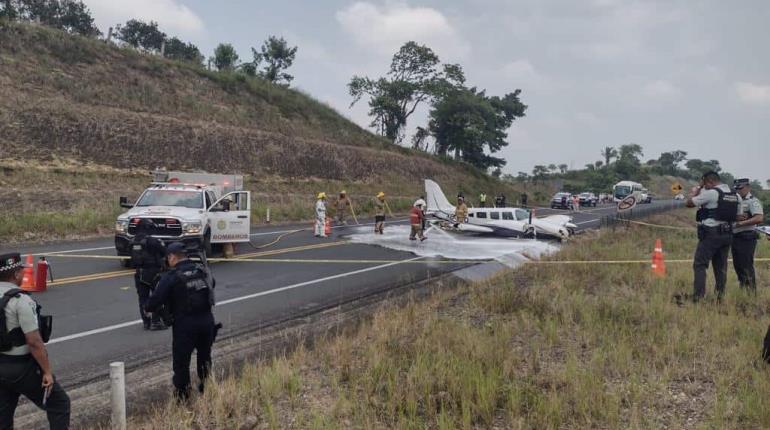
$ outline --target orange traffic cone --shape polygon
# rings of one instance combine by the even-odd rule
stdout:
[[[20,288],[25,291],[33,292],[36,291],[35,284],[34,276],[33,272],[34,260],[32,255],[28,255],[27,257],[25,266],[23,270],[23,275],[22,282]]]
[[[327,217],[325,220],[324,229],[324,234],[328,236],[331,235],[331,218]]]
[[[662,247],[662,242],[659,237],[656,241],[653,256],[651,267],[654,274],[660,277],[666,277],[666,270],[664,257]]]

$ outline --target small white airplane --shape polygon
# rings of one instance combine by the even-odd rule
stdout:
[[[458,231],[488,234],[510,237],[531,237],[535,235],[554,237],[560,239],[567,239],[574,233],[577,226],[572,223],[572,218],[565,215],[553,215],[540,218],[533,217],[530,211],[524,209],[508,207],[504,208],[468,208],[468,217],[464,220],[455,220],[455,213],[456,208],[450,203],[437,183],[426,178],[425,185],[427,207],[426,214],[439,220],[447,222],[454,226]]]

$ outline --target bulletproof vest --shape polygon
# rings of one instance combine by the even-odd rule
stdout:
[[[204,265],[199,263],[195,263],[193,268],[185,270],[177,270],[177,277],[184,287],[185,295],[185,302],[180,310],[182,314],[196,314],[209,311],[214,304],[214,295],[213,286],[208,271]]]
[[[151,252],[148,246],[148,236],[141,234],[135,237],[131,245],[131,262],[134,267],[160,267],[163,265],[163,261],[158,256]]]
[[[5,308],[11,299],[27,293],[20,289],[15,288],[5,292],[0,301],[0,352],[5,352],[15,347],[21,346],[26,344],[26,339],[24,334],[20,327],[17,327],[12,330],[8,331]],[[52,317],[47,315],[42,315],[41,312],[42,307],[35,301],[39,332],[44,343],[47,343],[50,338],[52,331]]]
[[[717,203],[718,203],[717,207],[708,209],[702,206],[696,213],[696,221],[700,222],[708,218],[712,218],[718,221],[727,222],[734,222],[737,220],[738,208],[740,204],[740,200],[738,196],[735,192],[726,192],[716,186],[713,190],[716,190],[719,196]]]

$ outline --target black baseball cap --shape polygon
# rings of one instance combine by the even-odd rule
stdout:
[[[183,243],[179,242],[172,242],[166,249],[166,255],[175,254],[186,254],[186,247]]]
[[[21,257],[20,253],[8,253],[0,255],[0,272],[5,272],[15,270],[24,267]]]
[[[739,178],[741,179],[736,179],[733,184],[734,188],[739,189],[745,186],[751,185],[750,184],[750,180],[747,178]]]

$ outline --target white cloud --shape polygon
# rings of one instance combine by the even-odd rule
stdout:
[[[106,33],[106,29],[117,24],[125,23],[128,19],[137,19],[145,21],[154,21],[158,23],[161,30],[171,35],[183,37],[189,37],[199,35],[204,29],[203,21],[196,13],[176,0],[85,0],[86,4],[92,12],[97,25]]]
[[[444,15],[435,9],[424,7],[411,7],[404,3],[389,3],[382,7],[369,2],[357,2],[336,13],[336,19],[345,31],[354,38],[354,42],[362,47],[375,49],[379,54],[392,55],[404,43],[411,40],[428,45],[437,52],[443,61],[455,61],[465,58],[470,51],[469,44],[462,38]]]
[[[766,105],[770,105],[770,85],[763,85],[746,82],[737,82],[734,86],[738,98],[741,102],[752,105],[758,105],[762,106]]]
[[[682,93],[681,89],[680,89],[669,81],[661,80],[655,80],[645,84],[642,88],[642,94],[651,99],[658,101],[676,101],[681,97]]]

